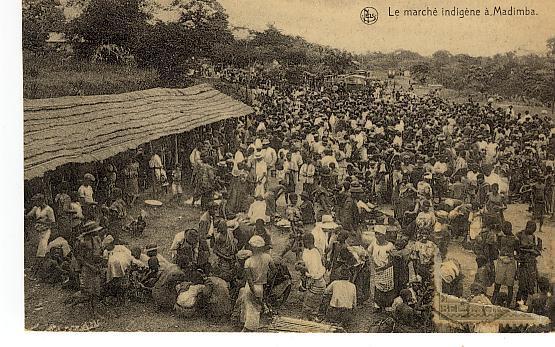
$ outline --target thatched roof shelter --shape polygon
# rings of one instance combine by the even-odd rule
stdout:
[[[234,117],[241,117],[253,112],[252,108],[216,90],[206,83],[183,89],[167,89],[159,88],[112,95],[74,96],[46,99],[24,100],[24,176],[26,180],[42,176],[46,172],[68,163],[86,163],[105,159],[148,142],[169,135],[182,133],[204,125]]]

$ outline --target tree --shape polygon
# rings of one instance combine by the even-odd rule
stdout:
[[[215,0],[174,0],[171,4],[171,8],[181,12],[178,23],[182,25],[190,41],[194,43],[194,55],[200,57],[206,57],[211,58],[220,54],[214,48],[219,45],[224,44],[232,44],[234,40],[233,36],[229,28],[228,17],[223,7]]]
[[[50,32],[62,31],[64,23],[64,16],[63,11],[56,0],[24,0],[22,6],[22,40],[23,48],[33,51],[39,51],[44,48]]]
[[[135,46],[135,56],[139,64],[156,68],[160,74],[161,79],[176,84],[184,77],[184,72],[192,65],[192,60],[205,57],[216,61],[221,55],[222,49],[226,52],[238,51],[239,47],[227,47],[235,42],[228,27],[227,16],[223,7],[213,0],[194,0],[188,1],[174,0],[166,10],[179,11],[180,15],[176,21],[164,22],[160,21],[153,25],[148,25]]]
[[[75,43],[86,43],[83,45],[78,45],[81,54],[87,56],[91,56],[93,51],[100,45],[117,45],[132,52],[138,41],[138,37],[146,28],[147,20],[152,16],[143,9],[147,0],[80,0],[80,5],[83,9],[81,15],[71,21],[69,26],[68,33]]]
[[[439,50],[432,54],[432,59],[435,65],[439,67],[442,67],[450,63],[451,57],[452,57],[451,53],[445,50]]]
[[[427,80],[429,76],[431,68],[430,67],[430,63],[426,62],[422,62],[412,65],[410,69],[411,73],[411,74],[418,82],[422,84],[426,83]]]
[[[547,40],[548,55],[552,55],[551,56],[555,55],[555,36],[552,37]]]

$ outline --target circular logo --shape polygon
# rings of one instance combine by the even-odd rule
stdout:
[[[360,14],[360,17],[363,23],[367,25],[371,25],[377,22],[378,18],[378,13],[376,9],[372,7],[367,7],[363,8]]]

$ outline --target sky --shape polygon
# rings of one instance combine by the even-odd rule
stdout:
[[[515,50],[519,54],[546,52],[546,40],[555,35],[555,0],[218,0],[226,9],[231,24],[262,31],[271,23],[286,34],[299,35],[312,42],[359,53],[380,51],[387,52],[403,49],[414,51],[424,55],[430,55],[435,51],[444,49],[456,54],[463,53],[475,56],[488,56]],[[426,6],[439,11],[443,8],[480,9],[483,15],[476,17],[406,17],[402,15],[404,9],[426,9]],[[509,7],[534,9],[537,15],[533,16],[484,16],[483,12],[486,7],[491,10],[502,3],[504,9]],[[378,12],[378,21],[372,25],[365,25],[360,18],[360,11],[367,6],[374,7]],[[393,14],[396,8],[402,13],[400,17],[389,17],[390,7]]]

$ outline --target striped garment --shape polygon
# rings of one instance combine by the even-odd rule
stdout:
[[[321,304],[326,284],[324,278],[317,279],[319,280],[310,279],[307,286],[307,290],[304,297],[303,306],[303,311],[309,314],[315,315],[318,314],[319,308]]]

